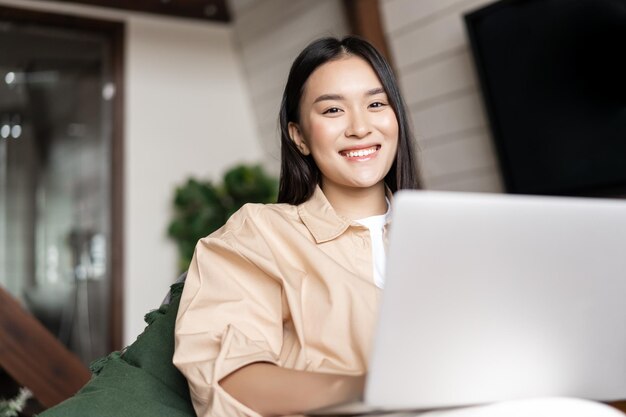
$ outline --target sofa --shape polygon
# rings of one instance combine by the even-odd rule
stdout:
[[[158,309],[150,312],[144,318],[148,325],[135,342],[120,352],[114,352],[107,356],[92,363],[90,367],[93,375],[90,381],[74,396],[40,414],[39,417],[151,417],[159,416],[178,417],[195,417],[185,377],[174,367],[171,360],[174,350],[174,330],[175,320],[184,283],[179,281],[171,286],[167,299]]]

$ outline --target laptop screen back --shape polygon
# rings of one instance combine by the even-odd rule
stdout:
[[[626,399],[626,201],[413,191],[402,191],[394,200],[386,282],[366,390],[366,403],[387,408],[428,408],[458,406],[529,397],[566,396],[603,400]]]

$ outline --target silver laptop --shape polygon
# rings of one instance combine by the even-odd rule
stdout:
[[[532,397],[565,396],[605,401],[626,399],[626,201],[612,200],[415,191],[398,192],[394,201],[385,287],[367,380],[364,402],[325,409],[312,413],[321,415],[360,413],[379,410],[416,410],[453,407]]]

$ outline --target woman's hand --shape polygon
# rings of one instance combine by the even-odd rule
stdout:
[[[362,398],[365,384],[365,375],[351,376],[293,370],[284,368],[268,363],[254,363],[238,370],[227,376],[220,381],[220,386],[229,394],[243,404],[265,417],[287,415],[293,415],[343,402],[357,401]]]

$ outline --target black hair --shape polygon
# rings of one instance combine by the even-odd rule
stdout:
[[[321,180],[321,174],[311,155],[304,156],[290,137],[288,127],[290,122],[299,123],[300,115],[300,102],[307,80],[316,69],[325,63],[347,56],[357,56],[368,62],[377,75],[387,95],[398,122],[398,146],[395,160],[385,178],[385,182],[392,192],[402,189],[414,189],[420,186],[414,147],[414,141],[404,102],[401,95],[391,67],[380,53],[368,41],[356,36],[346,36],[340,40],[332,37],[325,37],[312,42],[301,52],[292,64],[282,99],[279,116],[281,139],[281,167],[278,199],[278,203],[300,204],[308,200]]]

